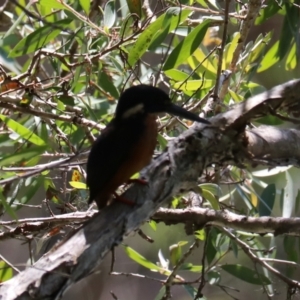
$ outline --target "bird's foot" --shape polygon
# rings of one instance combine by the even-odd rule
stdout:
[[[121,202],[130,206],[136,205],[135,204],[135,202],[131,200],[121,196],[116,193],[114,193],[115,200]]]
[[[128,179],[126,183],[128,184],[137,183],[143,185],[147,185],[148,183],[147,181],[143,179],[138,178],[136,179]]]

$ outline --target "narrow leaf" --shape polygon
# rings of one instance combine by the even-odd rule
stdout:
[[[183,91],[195,91],[201,88],[202,89],[212,88],[214,81],[206,79],[204,80],[191,80],[184,82],[176,82],[173,86],[174,89],[179,89]]]
[[[5,156],[1,157],[0,164],[0,166],[7,166],[16,165],[16,164],[21,162],[25,164],[24,165],[31,159],[36,157],[42,153],[46,150],[46,147],[44,146],[40,146],[32,148],[24,150],[23,150],[17,153],[9,154]]]
[[[64,19],[56,22],[53,27],[51,24],[46,24],[42,27],[33,32],[19,42],[9,54],[10,57],[16,57],[33,52],[43,47],[51,41],[58,35],[60,34],[61,30],[67,27],[72,21],[72,19]]]
[[[73,188],[80,189],[87,189],[87,187],[85,183],[76,181],[69,181],[69,183]]]
[[[106,3],[104,11],[104,26],[108,27],[106,28],[111,28],[114,24],[116,19],[115,2],[116,1],[112,0]]]
[[[20,135],[20,137],[34,144],[39,146],[43,146],[47,143],[34,133],[19,123],[18,123],[12,119],[4,115],[0,115],[0,117],[5,123],[9,128],[19,135]]]
[[[0,261],[0,283],[1,283],[10,279],[13,277],[13,273],[12,268],[7,265],[4,261]]]
[[[209,271],[207,274],[208,281],[210,285],[214,285],[219,284],[219,283],[221,280],[221,276],[219,272],[215,271]]]
[[[130,12],[132,14],[137,14],[140,19],[142,15],[142,5],[141,0],[127,0],[127,4]]]
[[[288,71],[290,71],[296,68],[297,64],[297,50],[296,43],[293,43],[292,47],[291,48],[287,57],[285,65],[285,69]]]
[[[54,9],[66,9],[66,7],[57,0],[40,0],[39,3],[41,6],[50,7]]]
[[[277,56],[278,49],[279,45],[279,41],[277,41],[269,50],[261,61],[260,66],[257,71],[258,73],[264,71],[268,69],[278,62],[279,60],[279,56]]]
[[[87,0],[79,0],[79,2],[84,11],[85,11],[86,15],[88,15],[90,11],[90,5],[91,1]]]
[[[177,265],[177,264],[179,261],[182,255],[182,247],[178,244],[174,244],[169,247],[170,257],[170,261],[173,266]]]
[[[169,28],[168,32],[172,31],[177,26],[187,18],[190,13],[190,10],[182,10],[178,9],[170,8],[166,13],[162,15],[154,22],[148,26],[145,30],[138,38],[133,47],[130,49],[128,57],[128,62],[130,66],[133,66],[147,50],[154,39],[158,38],[159,34],[165,34],[164,28],[168,27]]]
[[[275,184],[269,184],[263,191],[260,197],[260,199],[258,207],[259,215],[262,216],[270,216],[271,213],[274,205],[276,193],[276,189]]]
[[[203,267],[202,265],[194,265],[191,263],[185,263],[181,265],[180,270],[187,270],[192,272],[199,273],[202,271]]]
[[[209,202],[214,210],[219,210],[220,208],[218,200],[216,196],[208,190],[204,189],[203,188],[201,193],[204,198],[209,201]]]
[[[3,188],[4,187],[0,186],[0,203],[3,207],[6,213],[7,212],[13,219],[18,220],[18,216],[16,215],[15,211],[10,205],[7,201],[6,197],[4,197],[3,192]]]
[[[280,9],[280,5],[276,2],[278,1],[270,1],[264,8],[260,10],[259,14],[255,20],[255,25],[257,25],[261,24],[270,18],[275,14],[276,14],[279,9]]]
[[[298,178],[299,174],[298,170],[294,170],[293,168],[285,172],[286,178],[286,185],[284,189],[283,207],[282,216],[282,217],[289,218],[291,217],[293,212],[294,212],[297,193],[298,187],[296,183],[293,179],[294,178]]]
[[[206,20],[195,28],[188,36],[179,43],[171,53],[168,58],[163,68],[164,70],[168,70],[176,67],[183,62],[194,53],[194,51],[198,48],[202,41],[210,24],[210,20]]]
[[[135,261],[141,265],[147,268],[148,269],[159,271],[163,270],[162,269],[162,268],[153,263],[149,261],[144,257],[130,247],[126,246],[124,246],[125,252],[127,253],[128,257]]]
[[[262,274],[259,273],[244,266],[238,264],[234,265],[228,265],[230,264],[221,266],[221,268],[230,274],[242,280],[252,284],[259,285],[266,285],[271,284],[271,281],[266,277]]]

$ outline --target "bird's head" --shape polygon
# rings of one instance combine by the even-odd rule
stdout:
[[[162,90],[158,88],[152,86],[144,85],[137,85],[129,88],[123,92],[119,100],[116,110],[116,119],[124,119],[132,117],[138,114],[150,114],[163,113],[163,112],[194,121],[210,124],[208,121],[191,112],[188,111],[183,108],[172,103],[168,95]]]

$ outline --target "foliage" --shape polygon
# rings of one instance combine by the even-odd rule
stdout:
[[[86,153],[94,139],[111,119],[119,96],[124,88],[140,83],[154,84],[169,90],[173,100],[197,112],[204,108],[210,95],[218,95],[221,101],[212,109],[204,111],[210,116],[226,110],[227,106],[239,102],[264,90],[270,82],[263,79],[276,72],[290,78],[299,74],[299,6],[292,2],[268,1],[251,20],[246,17],[253,10],[252,1],[235,1],[230,8],[230,13],[215,1],[161,1],[163,5],[147,7],[146,0],[143,9],[140,1],[107,1],[102,8],[89,1],[74,1],[42,0],[35,2],[11,1],[4,10],[1,17],[7,20],[7,28],[1,32],[0,68],[1,74],[0,154],[1,178],[0,212],[16,220],[25,204],[42,204],[38,191],[43,191],[46,202],[59,208],[61,213],[77,210],[86,211],[88,194],[85,184]],[[213,227],[196,231],[193,239],[188,242],[177,240],[170,246],[169,261],[159,252],[159,265],[127,246],[124,250],[130,258],[153,272],[159,272],[166,281],[156,298],[168,297],[172,284],[181,284],[191,299],[208,299],[202,295],[204,285],[218,287],[225,295],[233,292],[221,282],[229,275],[239,279],[231,285],[237,288],[239,280],[259,286],[271,297],[276,291],[276,282],[268,269],[257,263],[241,245],[246,245],[255,252],[259,262],[279,258],[289,266],[281,271],[293,280],[295,272],[289,263],[298,261],[299,251],[298,243],[293,237],[284,236],[283,250],[273,235],[263,237],[243,231],[233,231],[235,240],[221,228]],[[265,169],[253,170],[250,165],[243,169],[236,166],[212,166],[200,180],[198,193],[203,199],[203,206],[218,210],[225,207],[248,216],[275,216],[292,217],[298,210],[298,185],[299,171],[291,167],[278,167],[272,170]],[[183,131],[190,123],[178,123],[165,116],[160,121],[163,125],[158,138],[158,151],[163,151],[169,139]],[[248,29],[277,19],[282,19],[282,26],[248,37]],[[54,221],[46,233],[45,229],[23,234],[21,238],[48,237],[55,234],[56,225]],[[279,117],[260,118],[255,125],[284,123]],[[232,72],[228,86],[221,79],[220,69]],[[172,207],[186,207],[185,196],[173,200]],[[189,261],[189,256],[201,246],[202,250],[196,262]],[[13,270],[9,267],[6,273],[2,271],[1,280],[10,279]],[[193,282],[184,278],[188,270],[194,276]],[[4,236],[8,229],[0,227]],[[158,226],[151,220],[152,229]],[[225,30],[225,41],[220,38]],[[2,270],[8,267],[3,263]]]

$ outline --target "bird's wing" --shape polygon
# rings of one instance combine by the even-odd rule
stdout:
[[[97,196],[107,185],[113,178],[124,161],[129,158],[132,147],[136,144],[141,134],[142,128],[135,128],[126,124],[123,126],[116,126],[112,121],[106,128],[93,144],[87,163],[87,184],[90,190],[90,197],[89,202],[92,202]]]

